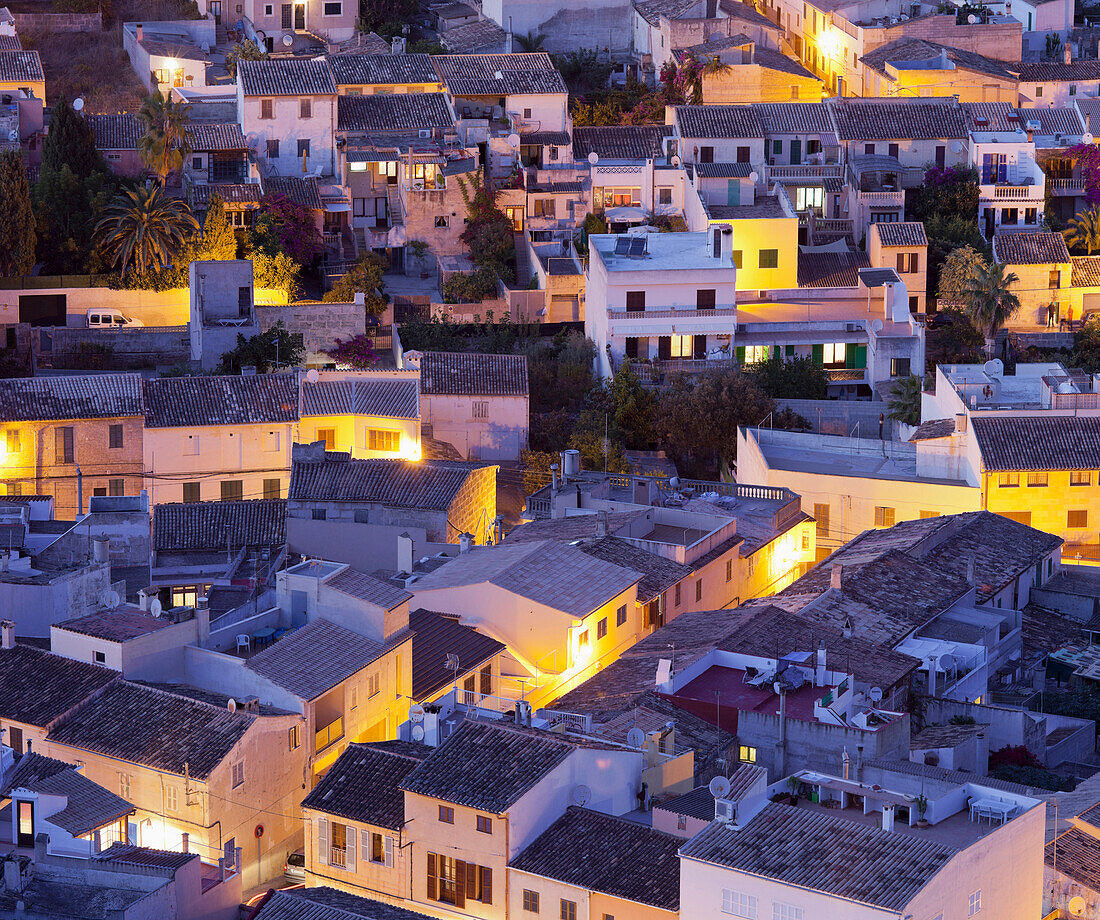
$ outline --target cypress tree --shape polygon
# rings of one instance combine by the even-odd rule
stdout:
[[[4,215],[0,223],[0,275],[7,277],[29,274],[35,263],[36,223],[25,166],[19,153],[9,151],[0,154],[0,214]]]
[[[58,171],[66,164],[77,178],[84,180],[96,172],[105,172],[106,164],[95,144],[94,133],[81,115],[77,114],[64,96],[59,96],[53,108],[47,136],[43,146],[42,172]]]

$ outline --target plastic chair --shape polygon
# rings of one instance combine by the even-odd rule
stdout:
[[[236,651],[239,652],[243,650],[247,652],[251,650],[251,638],[246,634],[238,634],[236,638]]]

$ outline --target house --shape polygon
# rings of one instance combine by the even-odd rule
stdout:
[[[427,920],[429,915],[399,907],[380,901],[354,895],[331,886],[269,891],[256,905],[255,920],[299,920],[305,913],[316,920],[358,920]]]
[[[124,113],[115,115],[85,113],[83,117],[86,123],[92,130],[96,146],[100,150],[112,172],[117,175],[134,177],[140,175],[146,167],[139,153],[139,143],[145,132],[145,127],[134,113]]]
[[[1021,102],[1037,108],[1072,105],[1078,97],[1100,97],[1100,67],[1096,60],[1072,59],[1060,61],[1033,61],[1021,63],[1019,76]],[[1065,47],[1066,56],[1069,56],[1070,48],[1068,43]]]
[[[1067,289],[1072,281],[1072,264],[1064,238],[1060,233],[1040,230],[1013,233],[1002,230],[992,237],[994,260],[1005,264],[1005,271],[1014,273],[1019,279],[1013,289],[1021,303],[1020,318],[1026,322],[1041,325],[1046,324],[1048,307],[1054,305],[1056,319],[1062,317],[1068,304],[1069,294]]]
[[[12,378],[0,381],[0,430],[5,443],[3,475],[9,496],[25,492],[54,495],[56,514],[69,518],[85,511],[84,496],[137,494],[142,488],[143,403],[140,374],[110,374],[24,378]]]
[[[777,103],[795,101],[818,102],[823,94],[822,81],[800,63],[776,49],[758,46],[747,34],[739,33],[731,36],[721,36],[675,51],[675,57],[681,61],[690,55],[698,61],[716,60],[728,69],[702,75],[703,102],[709,104],[752,103]]]
[[[222,356],[236,347],[238,334],[246,339],[261,333],[255,311],[256,293],[254,289],[253,264],[251,260],[193,260],[189,266],[189,330],[191,357],[206,373],[217,368]]]
[[[213,48],[216,41],[216,24],[207,18],[192,21],[124,23],[122,29],[123,45],[135,74],[149,92],[157,91],[166,96],[175,88],[187,93],[209,93],[207,81],[208,49]]]
[[[35,99],[44,103],[46,97],[44,72],[38,52],[33,50],[2,50],[0,54],[0,92],[21,101]],[[22,123],[22,112],[19,119]]]
[[[696,0],[636,0],[633,4],[633,51],[645,73],[658,73],[676,52],[701,43],[743,35],[762,48],[779,49],[782,27],[761,14],[753,7],[739,2],[707,4]]]
[[[432,12],[435,18],[437,28],[440,33],[445,33],[455,28],[475,22],[480,18],[478,10],[464,3],[458,2],[451,2],[433,8]]]
[[[249,183],[250,169],[248,157],[249,145],[239,125],[235,123],[197,123],[189,126],[187,134],[191,152],[183,168],[184,179],[190,185],[228,185],[234,187]],[[218,193],[218,189],[211,189],[210,194]]]
[[[757,109],[744,105],[712,105],[700,106],[687,105],[666,108],[666,124],[672,125],[678,141],[678,151],[684,162],[693,164],[720,163],[747,163],[758,169],[764,165],[764,126]]]
[[[258,159],[263,176],[333,176],[336,170],[335,145],[337,89],[328,61],[303,58],[284,59],[242,61],[237,70],[237,97],[238,119],[243,134],[257,138],[251,152]],[[295,8],[305,11],[306,3]]]
[[[909,300],[909,311],[915,313],[924,313],[927,309],[927,286],[928,240],[922,222],[877,222],[870,225],[867,240],[869,262],[873,265],[894,267],[905,285]]]
[[[1069,828],[1055,827],[1053,839],[1046,841],[1043,892],[1043,907],[1048,913],[1060,909],[1073,913],[1080,906],[1079,912],[1083,915],[1094,912],[1100,898],[1100,879],[1096,875],[1095,861],[1100,849],[1098,839],[1100,808],[1094,805],[1070,818]]]
[[[47,835],[46,852],[53,854],[88,858],[127,838],[127,818],[135,812],[128,801],[86,778],[80,767],[30,751],[20,758],[10,774],[5,775],[0,795],[10,800],[10,841],[20,847],[33,847],[39,834]]]
[[[864,96],[907,97],[905,98],[954,95],[963,103],[997,103],[1018,104],[1020,78],[1009,63],[973,51],[948,46],[913,36],[906,36],[879,46],[859,59],[864,68]],[[877,92],[868,91],[873,79]]]
[[[348,53],[332,55],[329,61],[338,92],[342,95],[442,92],[443,88],[430,55],[413,53],[393,54],[387,52],[381,53]]]
[[[462,695],[468,700],[503,695],[502,668],[507,647],[501,642],[461,622],[461,617],[420,608],[409,613],[409,627],[413,632],[411,698],[421,703],[431,702],[462,684]]]
[[[354,459],[345,453],[325,451],[323,442],[294,446],[287,517],[292,521],[301,519],[425,528],[431,541],[452,543],[463,533],[472,533],[476,542],[487,541],[496,515],[496,466],[483,463],[429,460],[421,461]]]
[[[509,915],[522,916],[522,911],[552,913],[556,903],[560,915],[625,916],[665,920],[679,916],[680,887],[678,851],[681,839],[644,825],[577,806],[570,806],[565,813],[509,863]],[[647,867],[645,872],[624,870],[623,863]]]
[[[517,459],[528,444],[529,424],[529,394],[526,356],[520,355],[488,355],[469,353],[423,352],[417,362],[420,374],[420,413],[422,424],[431,430],[433,438],[450,443],[469,459],[497,461]],[[414,357],[406,351],[406,360],[412,363]]]
[[[730,236],[717,227],[712,232],[654,234],[636,239],[612,235],[590,236],[590,260],[586,276],[585,334],[596,343],[599,374],[608,378],[624,360],[647,361],[655,359],[670,370],[698,363],[731,361],[736,320],[736,269]],[[772,260],[778,251],[773,249],[768,257]]]
[[[315,45],[319,36],[324,41],[335,43],[349,40],[356,34],[355,23],[358,12],[353,5],[341,0],[302,0],[298,2],[278,4],[250,0],[234,13],[220,5],[217,0],[204,0],[199,9],[201,16],[209,15],[218,25],[230,25],[243,16],[250,28],[249,33],[269,52],[275,49],[275,43],[280,34],[289,35],[293,41],[299,39]]]
[[[418,382],[412,374],[349,372],[321,372],[316,382],[304,377],[300,383],[300,420],[295,438],[304,444],[323,440],[326,450],[345,451],[355,458],[400,459],[417,460],[421,456]]]
[[[217,497],[226,502],[247,499],[277,499],[286,495],[291,444],[298,415],[298,382],[294,374],[266,374],[249,376],[155,378],[144,382],[145,420],[144,456],[146,468],[155,472],[148,485],[151,503],[196,502]]]

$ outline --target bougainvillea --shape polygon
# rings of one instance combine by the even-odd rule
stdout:
[[[323,352],[328,355],[340,366],[350,367],[359,369],[372,367],[380,359],[374,349],[372,337],[364,334],[359,334],[347,340],[336,338],[334,346]]]
[[[323,241],[317,229],[312,210],[281,193],[266,194],[262,199],[254,233],[257,237],[269,232],[276,238],[279,247],[301,265],[309,265],[323,250]],[[258,239],[257,246],[265,248]]]
[[[1068,149],[1066,156],[1079,164],[1081,176],[1085,182],[1085,197],[1088,204],[1100,204],[1100,148],[1092,144],[1078,144]]]

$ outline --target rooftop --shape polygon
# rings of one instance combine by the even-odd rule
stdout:
[[[1061,61],[1033,61],[1020,63],[1017,68],[1021,82],[1034,83],[1057,82],[1084,82],[1100,80],[1100,61],[1094,60],[1077,59],[1068,63]]]
[[[285,544],[286,501],[282,499],[254,499],[235,501],[211,501],[159,504],[153,506],[153,549],[158,552],[206,552],[230,549],[235,552],[244,546],[257,547],[277,547]]]
[[[576,127],[573,131],[573,156],[577,162],[586,161],[590,153],[595,152],[601,160],[636,160],[657,159],[665,157],[664,138],[672,135],[672,127],[664,125],[646,125],[642,126],[616,126]]]
[[[833,133],[835,130],[828,107],[823,103],[799,102],[795,103],[759,103],[752,106],[757,113],[767,135],[784,134],[820,134]]]
[[[589,238],[591,251],[598,254],[608,273],[650,271],[733,271],[733,253],[727,249],[720,258],[715,258],[710,248],[710,235],[706,232],[673,232],[652,234],[643,237],[630,237],[613,234],[594,234]],[[620,241],[644,243],[644,251],[634,255],[618,251]]]
[[[1070,257],[1063,234],[1051,231],[1023,231],[1018,233],[1002,232],[996,233],[993,240],[994,255],[997,260],[1012,265],[1039,264],[1070,264]]]
[[[454,127],[455,120],[445,94],[436,92],[423,93],[374,94],[364,95],[340,95],[337,100],[337,131],[399,132],[426,129],[444,129]]]
[[[153,378],[144,381],[145,423],[147,428],[235,425],[296,422],[298,418],[298,382],[294,374],[258,374],[251,376],[194,376]]]
[[[1036,122],[1040,125],[1036,134],[1042,136],[1053,136],[1062,135],[1064,139],[1081,136],[1085,131],[1084,124],[1076,108],[1058,107],[1039,107],[1035,108],[1019,108],[1018,112],[1021,122]]]
[[[8,797],[12,789],[22,789],[45,796],[57,796],[66,798],[65,807],[44,819],[75,837],[86,835],[134,811],[134,806],[124,799],[86,778],[75,765],[45,757],[35,752],[28,752],[18,762],[0,793]]]
[[[1077,416],[983,416],[975,414],[970,418],[981,453],[983,465],[987,471],[1089,470],[1100,468],[1100,418]]]
[[[41,60],[37,51],[12,50],[0,51],[0,82],[17,82],[21,81],[40,82],[45,79]]]
[[[321,378],[316,384],[304,380],[301,385],[301,413],[302,417],[342,415],[349,414],[382,418],[418,419],[420,415],[418,386],[415,378],[407,376],[403,378],[351,377],[339,379]],[[379,96],[378,98],[399,98],[395,96]],[[343,98],[376,98],[364,96]]]
[[[141,376],[136,374],[102,374],[98,375],[66,375],[0,379],[0,422],[24,421],[140,417],[144,411]]]
[[[412,53],[395,54],[387,53],[349,53],[333,55],[328,60],[337,85],[360,85],[438,84],[439,80],[430,55]]]
[[[118,673],[104,667],[67,658],[18,643],[11,649],[0,649],[0,715],[7,721],[39,727],[47,726],[87,698],[118,679]]]
[[[335,95],[337,91],[332,71],[327,61],[304,58],[278,58],[261,60],[242,60],[237,69],[237,78],[245,96],[298,96]]]
[[[954,99],[943,101],[903,99],[846,99],[840,102],[833,100],[829,104],[834,116],[839,138],[843,140],[964,139],[968,138],[968,129],[964,112]]]
[[[263,178],[263,185],[265,193],[275,195],[283,195],[295,203],[312,210],[318,211],[323,210],[324,206],[320,194],[317,179],[311,176],[276,176],[272,175]]]
[[[680,898],[680,864],[678,855],[681,839],[637,823],[571,805],[565,813],[509,863],[509,869],[559,881],[570,885],[670,911],[678,911]]]
[[[940,66],[945,59],[950,65],[944,69],[959,68],[998,78],[1016,84],[1016,76],[1005,63],[977,53],[943,45],[915,37],[902,37],[877,48],[860,58],[865,65],[882,75],[889,76],[887,65],[898,64],[900,70],[907,64],[920,64],[930,62]]]
[[[259,905],[259,910],[252,916],[252,920],[348,920],[355,917],[364,920],[429,920],[427,915],[382,902],[364,898],[328,887],[313,887],[290,890],[272,890]]]
[[[881,245],[894,247],[907,246],[928,246],[928,241],[923,222],[879,222],[873,225],[877,228]]]
[[[131,607],[93,613],[57,624],[57,628],[113,642],[120,643],[156,632],[174,625],[171,619],[155,617],[148,613]]]
[[[1046,865],[1069,877],[1085,888],[1093,891],[1100,890],[1100,839],[1087,829],[1079,826],[1073,826],[1045,845],[1045,861]]]
[[[86,124],[92,129],[96,146],[100,151],[113,150],[137,150],[139,141],[145,132],[144,125],[134,113],[109,114],[94,114],[88,113],[83,116]]]
[[[440,39],[447,50],[453,54],[492,53],[504,52],[507,45],[507,32],[490,19],[483,19],[450,28],[441,35]]]
[[[680,126],[682,136],[686,138],[719,139],[763,138],[764,134],[763,123],[760,114],[754,107],[746,105],[688,105],[675,107],[674,112]]]
[[[427,700],[456,680],[456,671],[447,667],[449,655],[456,655],[462,672],[473,672],[505,649],[504,644],[468,626],[462,625],[457,616],[421,609],[410,612],[409,627],[413,632],[412,653],[412,698],[419,701]]]
[[[826,252],[800,253],[797,262],[798,284],[799,288],[858,288],[860,283],[859,269],[869,267],[870,263],[868,256],[863,251],[855,250],[847,252]]]
[[[412,594],[395,585],[354,569],[347,567],[325,581],[326,586],[347,595],[377,606],[387,611],[395,609],[411,599]]]
[[[565,94],[567,90],[564,81],[546,52],[531,53],[446,55],[433,57],[433,64],[441,80],[453,96],[479,96]]]
[[[912,735],[910,741],[910,750],[914,751],[938,748],[952,748],[973,738],[976,734],[987,730],[988,726],[980,724],[938,724],[927,725],[920,731]]]
[[[443,395],[460,396],[528,396],[527,360],[525,355],[503,355],[472,353],[429,352],[422,353],[420,361],[420,388],[425,396]]]

